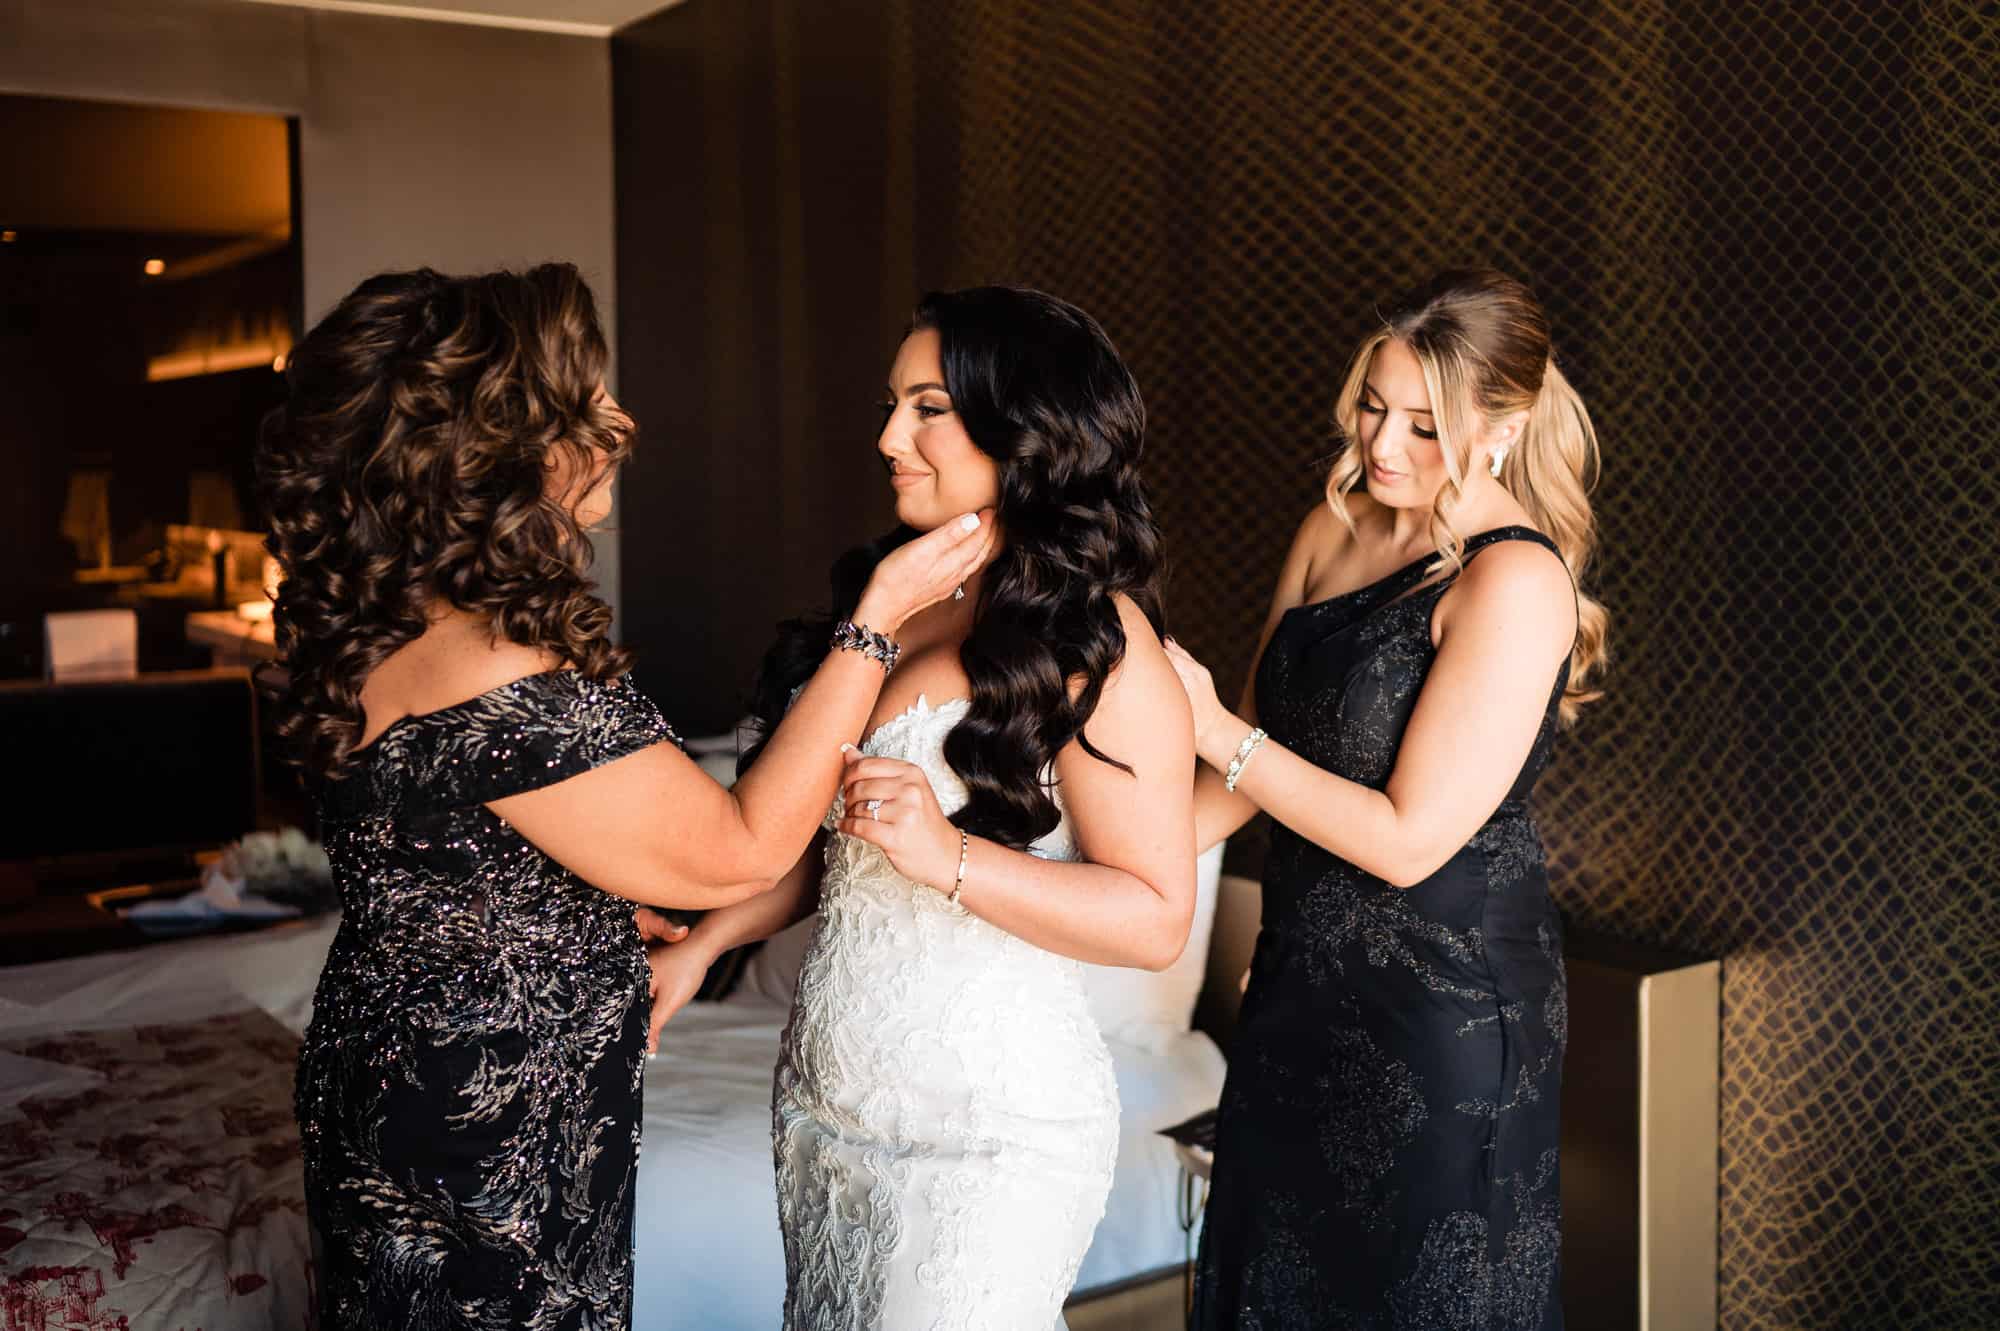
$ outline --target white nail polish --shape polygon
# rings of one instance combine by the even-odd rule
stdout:
[[[960,521],[965,531],[971,531],[977,529],[980,524],[980,517],[976,514],[966,514]]]

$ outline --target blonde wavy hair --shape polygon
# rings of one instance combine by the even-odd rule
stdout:
[[[1393,338],[1409,346],[1422,367],[1448,477],[1433,505],[1430,526],[1439,551],[1438,571],[1462,569],[1465,537],[1451,522],[1472,471],[1472,445],[1486,425],[1525,410],[1527,422],[1504,458],[1499,480],[1558,549],[1577,587],[1578,628],[1559,719],[1572,725],[1582,705],[1602,695],[1592,682],[1607,660],[1608,612],[1581,585],[1598,539],[1588,496],[1600,470],[1598,442],[1586,408],[1555,363],[1545,311],[1527,286],[1492,269],[1442,272],[1399,299],[1356,349],[1336,405],[1336,421],[1345,443],[1327,478],[1327,498],[1337,518],[1354,528],[1346,498],[1365,477],[1358,410],[1375,351]]]

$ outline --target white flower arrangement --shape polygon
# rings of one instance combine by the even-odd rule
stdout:
[[[325,850],[298,828],[289,826],[277,831],[259,831],[248,834],[227,849],[220,862],[224,872],[253,891],[268,886],[290,887],[302,883],[326,883],[331,881],[331,871]]]
[[[149,933],[183,933],[234,921],[280,920],[328,909],[338,904],[328,860],[323,848],[294,826],[279,830],[252,832],[228,847],[202,871],[200,889],[176,898],[143,901],[120,912]]]

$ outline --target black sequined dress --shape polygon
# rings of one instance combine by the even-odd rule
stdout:
[[[651,703],[626,681],[593,682],[567,670],[526,677],[467,702],[394,723],[322,797],[323,832],[344,912],[321,977],[297,1072],[296,1107],[303,1139],[307,1205],[316,1236],[320,1325],[326,1331],[622,1330],[631,1321],[633,1194],[638,1147],[648,971],[629,903],[576,879],[484,807],[487,802],[552,784],[674,737]]]
[[[1559,919],[1549,900],[1542,847],[1527,800],[1548,759],[1568,665],[1558,675],[1541,731],[1513,788],[1477,834],[1436,873],[1405,891],[1372,876],[1282,826],[1275,827],[1263,885],[1263,919],[1221,1102],[1213,1180],[1198,1265],[1195,1325],[1210,1331],[1559,1331],[1558,1102],[1567,1014]],[[1274,739],[1328,771],[1378,789],[1385,786],[1433,655],[1430,614],[1452,577],[1424,587],[1427,559],[1351,594],[1297,607],[1281,619],[1255,679],[1259,721]],[[1530,528],[1486,531],[1468,541],[1465,559],[1501,540],[1548,541]]]

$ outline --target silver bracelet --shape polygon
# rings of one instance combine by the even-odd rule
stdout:
[[[946,899],[954,905],[959,904],[964,883],[969,855],[969,834],[961,828],[961,852],[954,884]]]
[[[887,636],[850,621],[842,620],[834,626],[830,646],[831,650],[850,650],[857,651],[882,665],[886,675],[894,670],[902,647]]]
[[[1257,749],[1268,736],[1264,729],[1253,727],[1239,745],[1227,768],[1225,775],[1225,790],[1233,794],[1245,767]]]

